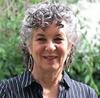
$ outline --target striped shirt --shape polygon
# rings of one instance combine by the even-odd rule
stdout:
[[[32,78],[31,71],[30,73],[27,69],[23,74],[15,77],[4,81],[4,79],[0,84],[0,98],[43,98],[42,93],[43,95],[43,90],[40,84],[39,84]],[[63,77],[60,83],[59,84],[59,93],[57,98],[98,98],[94,90],[85,84],[81,83],[71,79],[67,74],[65,71],[63,74]]]

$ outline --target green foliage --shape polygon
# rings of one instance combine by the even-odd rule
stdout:
[[[33,4],[41,2],[41,0],[31,0],[31,1]]]
[[[79,1],[80,0],[67,0],[68,3],[75,3]]]
[[[100,44],[97,45],[95,42],[95,45],[91,45],[94,43],[89,42],[86,37],[87,30],[83,35],[82,33],[82,37],[79,45],[76,49],[76,53],[74,55],[74,60],[70,69],[69,73],[72,78],[79,81],[83,81],[82,82],[87,84],[94,88],[98,94],[99,96],[100,94],[100,82],[99,84],[100,80]],[[81,29],[85,27],[82,27],[83,23],[81,26]],[[98,43],[99,41],[99,39],[95,39],[97,40]],[[92,40],[94,40],[93,38]]]
[[[19,35],[21,23],[24,11],[26,6],[25,3],[27,1],[27,3],[31,3],[29,2],[36,3],[40,2],[40,0],[29,0],[31,1],[27,0],[7,0],[6,2],[4,0],[0,0],[0,5],[3,5],[4,7],[1,6],[2,9],[3,7],[3,10],[1,10],[0,23],[0,80],[3,79],[7,78],[12,77],[14,76],[22,73],[24,69],[23,64],[23,60],[19,44],[20,44],[20,39]],[[81,45],[83,48],[80,47],[80,44],[79,46],[76,50],[75,59],[73,65],[72,63],[72,67],[69,72],[70,76],[76,80],[78,80],[88,84],[92,87],[97,91],[98,95],[100,95],[100,59],[100,45],[96,45],[93,47],[92,48],[91,43],[88,42],[84,35],[86,34],[84,34],[82,38]],[[6,4],[7,3],[12,6],[6,6],[7,4]],[[83,23],[81,27],[83,26],[84,25]],[[96,51],[97,50],[99,51]]]
[[[19,5],[18,9],[20,9],[19,11],[21,12],[17,12],[17,11],[13,13],[12,11],[13,10],[9,8],[9,10],[6,10],[5,8],[5,13],[2,12],[2,14],[0,18],[0,79],[8,78],[12,76],[14,76],[22,72],[23,70],[23,66],[21,65],[23,65],[21,52],[19,48],[19,39],[20,39],[19,37],[20,27],[22,15],[22,9],[19,8],[23,5]],[[17,1],[16,5],[18,3]]]
[[[99,84],[100,80],[100,50],[99,53],[96,53],[94,49],[93,51],[93,47],[91,50],[91,46],[90,44],[86,46],[88,50],[88,52],[85,52],[85,50],[81,52],[78,50],[80,49],[79,46],[76,50],[76,52],[74,56],[75,59],[72,65],[72,69],[71,67],[69,73],[75,80],[81,81],[89,85],[94,88],[99,95],[100,95],[100,82]],[[86,41],[85,38],[84,40]]]

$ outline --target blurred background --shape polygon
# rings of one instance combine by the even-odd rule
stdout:
[[[54,2],[58,2],[66,4],[69,4],[72,8],[79,20],[81,37],[80,41],[74,55],[74,60],[70,69],[68,70],[66,70],[70,76],[71,77],[76,80],[81,81],[89,85],[96,90],[96,91],[99,97],[100,95],[100,0],[49,0],[47,1]],[[20,38],[19,36],[21,25],[22,20],[24,16],[24,13],[28,6],[31,4],[40,2],[45,0],[0,0],[0,80],[5,79],[16,76],[16,75],[21,74],[24,70],[24,66],[23,59],[20,47]]]

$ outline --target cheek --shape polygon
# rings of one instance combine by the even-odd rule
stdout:
[[[40,58],[38,57],[42,54],[43,50],[43,47],[39,46],[41,45],[37,45],[34,44],[33,48],[32,46],[32,52],[33,58]]]
[[[66,57],[67,53],[67,49],[65,45],[60,45],[59,47],[58,45],[58,50],[61,57]]]
[[[60,58],[64,63],[69,53],[69,43],[66,42],[64,43],[63,44],[58,46],[59,50],[59,51]]]

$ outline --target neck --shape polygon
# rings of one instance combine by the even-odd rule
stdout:
[[[36,80],[37,81],[40,83],[43,88],[49,89],[54,87],[58,87],[59,81],[60,81],[62,77],[62,73],[61,69],[56,71],[46,71],[42,70],[42,72],[40,69],[36,69],[34,66],[32,73],[33,76]]]

